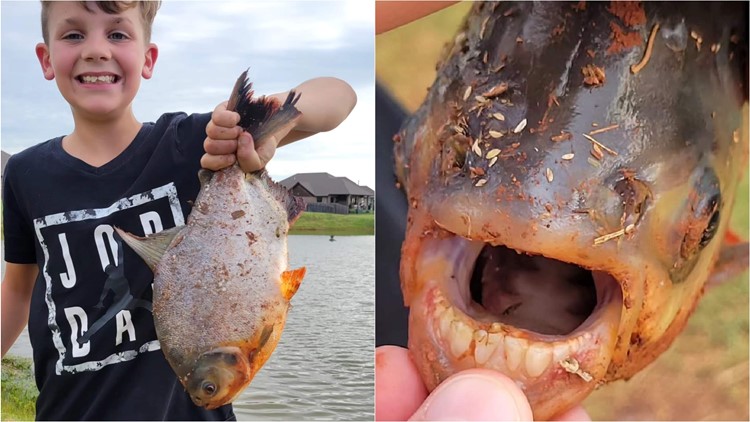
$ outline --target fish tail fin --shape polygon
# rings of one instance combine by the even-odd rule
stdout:
[[[300,267],[300,268],[283,272],[281,278],[281,291],[284,298],[289,301],[297,291],[306,272],[306,267]]]
[[[255,175],[260,178],[267,186],[269,191],[276,200],[283,206],[287,213],[287,220],[290,226],[293,225],[305,209],[306,205],[303,199],[295,196],[287,189],[283,186],[275,182],[270,178],[265,170],[262,170]]]
[[[294,90],[290,90],[283,105],[275,98],[263,96],[257,98],[253,98],[254,91],[248,79],[246,70],[241,74],[236,82],[227,106],[228,110],[236,111],[240,116],[240,121],[238,125],[253,136],[256,148],[264,142],[268,136],[280,130],[294,125],[302,114],[295,106],[301,95]]]

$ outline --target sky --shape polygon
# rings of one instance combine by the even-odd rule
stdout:
[[[141,122],[154,121],[163,113],[176,111],[193,112],[211,112],[218,103],[226,100],[238,75],[247,68],[257,95],[283,92],[309,79],[320,76],[332,76],[345,80],[353,87],[358,97],[357,106],[343,123],[331,132],[321,133],[279,149],[266,168],[276,181],[297,173],[322,172],[347,177],[356,183],[374,188],[374,2],[346,1],[281,1],[201,2],[168,0],[163,2],[154,22],[152,40],[160,49],[152,80],[143,80],[133,105],[135,115]],[[69,107],[56,88],[55,82],[45,80],[35,53],[35,45],[42,40],[40,26],[40,3],[1,1],[0,6],[0,35],[2,47],[0,57],[0,142],[3,150],[12,154],[36,144],[72,132],[73,124]]]

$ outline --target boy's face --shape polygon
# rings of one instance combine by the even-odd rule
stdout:
[[[49,45],[37,44],[36,51],[46,79],[55,79],[60,92],[75,112],[95,120],[116,115],[129,107],[139,88],[141,77],[148,79],[152,74],[158,51],[155,45],[145,43],[143,27],[138,8],[131,8],[118,14],[107,14],[94,5],[90,6],[94,13],[87,11],[79,2],[53,2],[50,6],[48,17]]]

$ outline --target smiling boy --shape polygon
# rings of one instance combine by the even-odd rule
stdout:
[[[211,411],[195,406],[162,355],[151,315],[151,286],[153,275],[147,266],[113,234],[113,225],[146,235],[184,224],[199,189],[197,174],[200,167],[217,170],[237,162],[247,172],[263,168],[273,155],[276,147],[334,127],[343,121],[357,102],[354,93],[347,83],[333,78],[315,78],[295,88],[303,95],[297,105],[303,116],[289,133],[277,133],[256,151],[251,136],[236,126],[240,117],[220,103],[211,114],[167,113],[153,123],[140,123],[131,109],[142,79],[152,77],[159,48],[150,41],[151,26],[159,6],[159,2],[42,2],[42,29],[44,41],[35,48],[45,79],[54,81],[71,109],[75,129],[69,135],[53,138],[11,157],[4,176],[3,203],[6,270],[2,285],[2,352],[3,356],[28,322],[38,389],[37,419],[225,420],[234,418],[231,404]],[[284,99],[286,93],[273,95]]]

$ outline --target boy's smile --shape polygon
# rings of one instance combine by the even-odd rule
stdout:
[[[60,92],[73,109],[74,116],[95,120],[116,119],[130,110],[130,106],[139,88],[141,77],[150,79],[157,54],[156,45],[146,43],[143,26],[137,6],[116,14],[106,13],[93,4],[89,6],[90,11],[78,2],[59,2],[50,6],[48,23],[49,37],[48,44],[37,44],[37,52],[46,80],[55,79]]]

